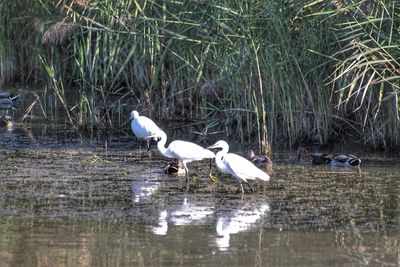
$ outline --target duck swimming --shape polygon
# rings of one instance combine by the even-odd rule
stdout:
[[[311,163],[315,165],[320,165],[329,164],[332,160],[331,156],[329,154],[323,153],[313,152],[308,154],[311,159]]]
[[[180,161],[176,161],[178,162],[170,162],[165,165],[164,164],[163,171],[164,173],[170,175],[185,175],[186,173],[185,169],[182,162]]]
[[[0,127],[6,127],[8,130],[12,130],[13,129],[15,125],[13,119],[9,116],[0,116]]]
[[[339,155],[332,158],[329,164],[332,166],[339,167],[346,167],[359,166],[361,163],[361,159],[353,155],[349,154],[344,154],[346,155]]]
[[[311,158],[307,150],[301,146],[300,145],[296,151],[296,155],[295,157],[291,157],[285,161],[289,162],[287,163],[300,164],[307,164],[311,162]]]
[[[324,153],[312,152],[314,153],[308,153],[307,156],[311,157],[311,163],[315,165],[329,165],[335,167],[346,167],[359,166],[361,163],[361,159],[351,154],[343,154],[334,156]]]
[[[249,150],[248,153],[248,159],[254,164],[258,166],[272,167],[273,163],[272,161],[269,157],[261,155],[256,155],[254,151],[253,150]]]

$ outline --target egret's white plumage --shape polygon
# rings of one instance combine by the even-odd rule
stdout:
[[[255,225],[257,221],[264,217],[267,212],[271,209],[268,203],[260,203],[259,207],[255,209],[247,205],[239,209],[238,209],[229,216],[223,216],[219,217],[217,222],[216,229],[218,236],[216,239],[216,243],[220,250],[227,250],[230,245],[230,234],[236,234],[240,232],[245,231],[249,229]]]
[[[160,153],[167,157],[172,158],[178,159],[182,162],[187,174],[188,172],[187,164],[193,161],[197,161],[209,158],[211,159],[215,157],[215,154],[211,151],[191,142],[179,140],[173,140],[166,149],[165,145],[167,140],[167,136],[165,132],[161,130],[155,135],[158,139],[158,143],[157,146]]]
[[[208,147],[208,149],[217,148],[223,149],[216,153],[215,160],[217,166],[221,171],[225,173],[230,174],[236,178],[240,184],[241,190],[243,193],[243,187],[242,183],[244,182],[253,190],[252,186],[248,182],[248,180],[253,180],[257,178],[267,182],[270,178],[269,175],[258,168],[251,162],[243,157],[232,153],[228,153],[229,149],[229,146],[226,141],[220,140],[213,145]]]
[[[144,116],[139,116],[139,113],[135,110],[133,111],[132,111],[130,115],[131,123],[131,128],[136,137],[140,138],[138,139],[143,139],[147,141],[147,148],[149,152],[150,146],[150,142],[151,140],[157,132],[161,130],[152,120]]]

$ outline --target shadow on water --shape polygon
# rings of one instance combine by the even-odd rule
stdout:
[[[162,167],[168,160],[160,157],[154,148],[152,159],[147,159],[133,138],[107,139],[107,148],[105,140],[86,140],[75,135],[58,129],[39,126],[38,128],[18,127],[13,131],[0,131],[0,223],[1,227],[0,266],[18,266],[135,265],[232,265],[237,266],[250,265],[267,266],[271,265],[298,266],[345,265],[399,265],[400,181],[400,159],[373,155],[364,155],[362,168],[330,168],[319,166],[286,164],[287,152],[277,153],[270,182],[253,182],[256,191],[254,195],[246,193],[242,198],[235,180],[214,170],[219,177],[215,185],[207,178],[208,166],[206,162],[189,163],[191,173],[189,189],[186,190],[184,177],[164,175]]]

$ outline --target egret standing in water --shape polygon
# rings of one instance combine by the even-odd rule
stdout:
[[[228,153],[229,149],[229,146],[226,141],[220,140],[213,145],[208,147],[208,149],[218,148],[223,149],[216,153],[215,160],[217,167],[224,173],[230,174],[234,176],[240,184],[240,188],[242,193],[244,192],[243,187],[243,182],[245,182],[250,188],[254,194],[254,188],[249,184],[247,180],[254,180],[257,178],[267,182],[270,178],[268,174],[259,169],[252,163],[248,160],[238,155],[232,153]]]
[[[152,138],[156,141],[156,139],[154,139],[154,135],[161,130],[152,120],[144,116],[139,116],[139,113],[135,110],[131,112],[130,116],[131,124],[131,128],[136,137],[147,141],[147,152],[150,157],[150,144]]]
[[[211,151],[191,142],[179,140],[173,140],[166,149],[165,145],[167,140],[167,136],[164,131],[160,130],[155,136],[158,140],[157,147],[161,154],[167,157],[177,159],[183,163],[183,166],[186,172],[186,183],[188,180],[188,175],[189,171],[187,165],[187,163],[194,161],[199,161],[207,158],[211,159],[215,158],[215,154]],[[210,166],[210,179],[212,179],[211,172],[211,163]]]

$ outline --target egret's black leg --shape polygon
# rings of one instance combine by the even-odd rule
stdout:
[[[186,185],[188,185],[189,181],[189,171],[185,163],[183,163],[185,171],[185,175]]]
[[[147,154],[150,150],[151,140],[153,139],[148,139],[147,142]]]
[[[240,180],[240,185],[241,193],[243,194],[244,193],[243,184]]]
[[[189,190],[189,174],[187,169],[185,165],[185,169],[186,175],[185,176],[186,186],[186,190],[184,191],[188,192]]]
[[[210,163],[209,176],[208,176],[211,181],[215,183],[217,178],[217,177],[212,175],[212,159],[210,159]]]
[[[151,140],[153,139],[147,139],[147,151],[146,153],[149,159],[151,159],[152,156],[150,148],[151,148]]]
[[[252,186],[246,181],[245,182],[250,188],[253,194],[254,194],[254,190]]]

